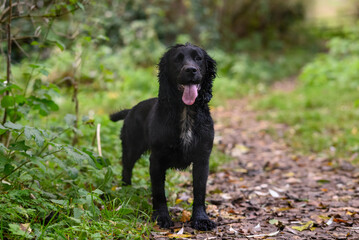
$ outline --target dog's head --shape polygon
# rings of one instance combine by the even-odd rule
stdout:
[[[179,44],[172,47],[164,54],[160,61],[159,68],[160,96],[162,91],[166,91],[168,94],[180,96],[182,101],[185,105],[193,105],[196,101],[199,102],[208,103],[212,96],[212,82],[216,75],[216,62],[201,48],[192,44],[186,43],[185,45]]]

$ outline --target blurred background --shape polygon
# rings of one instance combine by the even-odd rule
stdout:
[[[190,42],[205,48],[218,63],[218,75],[214,83],[214,97],[211,103],[212,108],[225,107],[228,99],[248,98],[252,108],[260,111],[260,118],[283,124],[287,127],[284,134],[271,133],[276,137],[282,138],[296,151],[306,154],[322,154],[331,159],[345,159],[357,164],[359,149],[358,119],[359,115],[359,0],[105,0],[101,1],[87,0],[0,0],[0,91],[1,97],[0,124],[0,189],[4,194],[0,201],[0,233],[9,238],[16,235],[43,236],[56,236],[60,230],[70,238],[80,232],[78,223],[83,219],[98,219],[100,208],[89,200],[89,196],[99,199],[105,192],[113,207],[123,206],[124,211],[115,216],[121,219],[123,226],[117,230],[119,236],[140,236],[151,227],[138,229],[131,216],[136,219],[140,209],[149,214],[151,210],[147,200],[130,194],[139,193],[148,197],[148,176],[146,156],[140,161],[134,181],[140,188],[131,193],[118,190],[121,167],[119,159],[122,150],[117,136],[122,125],[108,121],[108,114],[123,108],[128,108],[140,101],[157,95],[157,63],[168,47],[177,43]],[[228,159],[226,155],[214,149],[211,171]],[[10,225],[14,222],[31,223],[32,231],[20,230],[21,225]],[[96,127],[101,124],[101,146],[96,143]],[[180,192],[174,180],[168,187],[173,192]],[[143,225],[149,219],[142,215]],[[42,228],[44,223],[53,228]],[[291,86],[284,90],[279,86]],[[70,201],[78,201],[70,206]]]

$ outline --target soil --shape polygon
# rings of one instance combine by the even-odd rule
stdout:
[[[249,108],[250,99],[246,99],[229,101],[226,107],[215,108],[212,112],[215,123],[216,136],[215,141],[217,148],[232,156],[235,160],[224,166],[217,172],[209,175],[206,201],[208,202],[207,211],[209,215],[219,226],[214,230],[209,232],[201,232],[191,229],[189,223],[183,224],[179,223],[169,232],[152,232],[152,239],[302,239],[359,239],[359,169],[348,162],[341,160],[333,160],[327,157],[316,154],[306,156],[295,153],[280,137],[274,139],[269,132],[275,131],[277,136],[281,136],[287,130],[285,126],[264,121],[257,120],[258,113]],[[183,222],[189,219],[190,215],[185,209],[182,213]],[[286,88],[292,89],[291,84],[284,84],[284,91],[291,91]]]

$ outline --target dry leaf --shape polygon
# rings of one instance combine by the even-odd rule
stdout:
[[[179,220],[182,222],[186,222],[190,221],[191,216],[191,212],[187,211],[188,210],[183,210],[181,219]]]
[[[179,235],[183,234],[184,230],[184,227],[183,227],[176,233]]]
[[[311,230],[311,231],[315,229],[314,226],[313,228],[314,223],[313,221],[309,221],[307,222],[301,226],[292,226],[291,228],[299,231],[310,230]]]
[[[334,219],[334,217],[332,217],[326,222],[326,226],[327,224],[328,226],[332,224]]]
[[[277,232],[274,232],[266,234],[250,235],[246,237],[250,238],[263,237],[270,237],[275,236],[281,231],[275,231]]]
[[[231,227],[233,226],[230,226],[229,232],[232,232],[237,233],[239,232]]]
[[[25,232],[30,233],[32,232],[32,229],[30,227],[30,223],[23,223],[25,224],[20,224],[20,229]]]
[[[279,198],[280,196],[277,192],[271,189],[268,189],[269,192],[271,196],[275,198]]]
[[[192,237],[192,235],[190,234],[184,234],[184,227],[182,227],[176,234],[172,234],[166,235],[170,238],[180,238],[180,239]]]
[[[253,229],[256,233],[257,232],[261,231],[261,226],[259,222]]]

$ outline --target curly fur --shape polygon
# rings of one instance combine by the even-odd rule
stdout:
[[[149,99],[139,103],[131,109],[127,109],[111,115],[111,121],[125,120],[121,133],[123,156],[122,161],[123,165],[122,178],[124,184],[131,185],[132,170],[136,161],[145,151],[150,150],[150,171],[152,187],[153,206],[154,210],[153,217],[162,228],[167,228],[173,225],[167,209],[164,187],[166,170],[169,168],[184,169],[193,163],[193,188],[194,196],[193,211],[191,221],[192,227],[201,230],[211,230],[217,225],[208,218],[205,209],[205,197],[209,166],[209,157],[212,149],[214,133],[213,124],[208,105],[212,97],[212,83],[216,75],[216,62],[202,49],[197,46],[188,43],[184,45],[179,44],[172,47],[165,53],[158,64],[159,70],[158,76],[159,82],[159,91],[158,98]],[[198,95],[193,103],[189,103],[183,100],[185,89],[189,89],[188,86],[196,86]]]

